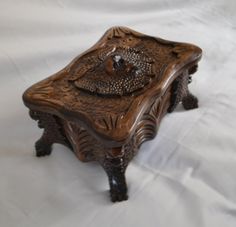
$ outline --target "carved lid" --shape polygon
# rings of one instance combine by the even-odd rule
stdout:
[[[198,61],[201,56],[201,49],[191,44],[172,42],[142,34],[125,27],[113,27],[107,31],[97,43],[87,51],[80,55],[61,71],[50,77],[32,86],[24,93],[23,98],[26,105],[31,108],[39,110],[43,110],[57,115],[66,119],[77,121],[99,138],[105,140],[114,141],[117,145],[132,135],[135,129],[135,125],[144,112],[148,109],[155,99],[162,96],[170,84],[175,78],[185,67]]]

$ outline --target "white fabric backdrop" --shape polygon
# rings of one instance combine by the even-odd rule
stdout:
[[[96,1],[48,0],[1,0],[0,5],[0,173],[0,227],[76,227],[144,226],[153,227],[161,226],[202,227],[236,227],[236,220],[236,82],[236,13],[236,0],[174,1],[158,0],[121,0],[117,1],[105,0]],[[23,106],[21,95],[27,87],[59,70],[67,64],[76,56],[97,41],[106,29],[115,25],[124,25],[139,31],[167,39],[194,43],[202,48],[205,53],[190,88],[199,97],[200,109],[185,111],[180,107],[173,113],[164,117],[157,137],[150,142],[145,143],[127,170],[127,180],[129,187],[129,201],[113,204],[109,201],[107,177],[101,167],[93,163],[84,164],[78,161],[74,155],[63,146],[55,145],[51,156],[39,159],[34,156],[33,144],[41,134],[34,121],[29,118],[27,109]]]

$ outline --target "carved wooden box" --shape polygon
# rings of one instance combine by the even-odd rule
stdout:
[[[202,53],[200,48],[190,44],[173,42],[145,35],[124,27],[115,27],[108,30],[94,46],[76,58],[67,66],[59,72],[36,84],[27,89],[23,95],[23,101],[30,110],[30,115],[33,119],[38,121],[38,126],[44,129],[43,135],[35,144],[37,156],[50,155],[53,143],[61,143],[72,149],[77,157],[83,162],[92,161],[97,161],[102,165],[108,176],[110,187],[110,193],[112,201],[121,201],[127,199],[127,187],[125,177],[125,171],[129,162],[135,154],[142,143],[155,137],[158,126],[163,116],[168,112],[172,112],[180,101],[186,109],[198,108],[197,98],[188,91],[188,84],[191,80],[190,74],[195,72]]]

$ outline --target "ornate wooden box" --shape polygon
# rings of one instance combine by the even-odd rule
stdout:
[[[27,89],[23,95],[23,101],[30,110],[30,115],[33,119],[38,121],[38,126],[45,129],[42,136],[35,144],[37,157],[51,154],[52,143],[61,143],[72,149],[77,157],[83,162],[92,161],[98,161],[107,173],[109,179],[111,200],[115,201],[127,200],[127,187],[125,177],[125,172],[129,162],[135,154],[142,143],[155,137],[158,126],[163,116],[168,112],[172,112],[180,101],[186,109],[198,108],[197,98],[188,91],[188,84],[191,80],[190,74],[195,72],[202,53],[200,48],[190,44],[173,42],[145,35],[124,27],[115,27],[108,30],[94,46],[76,58],[67,66],[59,72],[36,84]]]

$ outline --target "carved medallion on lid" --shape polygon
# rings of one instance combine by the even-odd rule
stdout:
[[[165,55],[165,50],[168,50],[168,46],[159,44],[151,37],[142,37],[138,32],[137,34],[133,31],[121,27],[117,27],[109,30],[97,44],[97,45],[78,59],[78,63],[73,65],[70,71],[70,76],[68,80],[73,82],[78,89],[88,92],[92,94],[108,96],[117,96],[130,95],[138,91],[144,90],[159,74],[161,68],[159,64],[163,62],[163,59],[156,59],[157,53],[153,53],[154,51],[158,52],[157,49],[166,49],[161,53]]]

